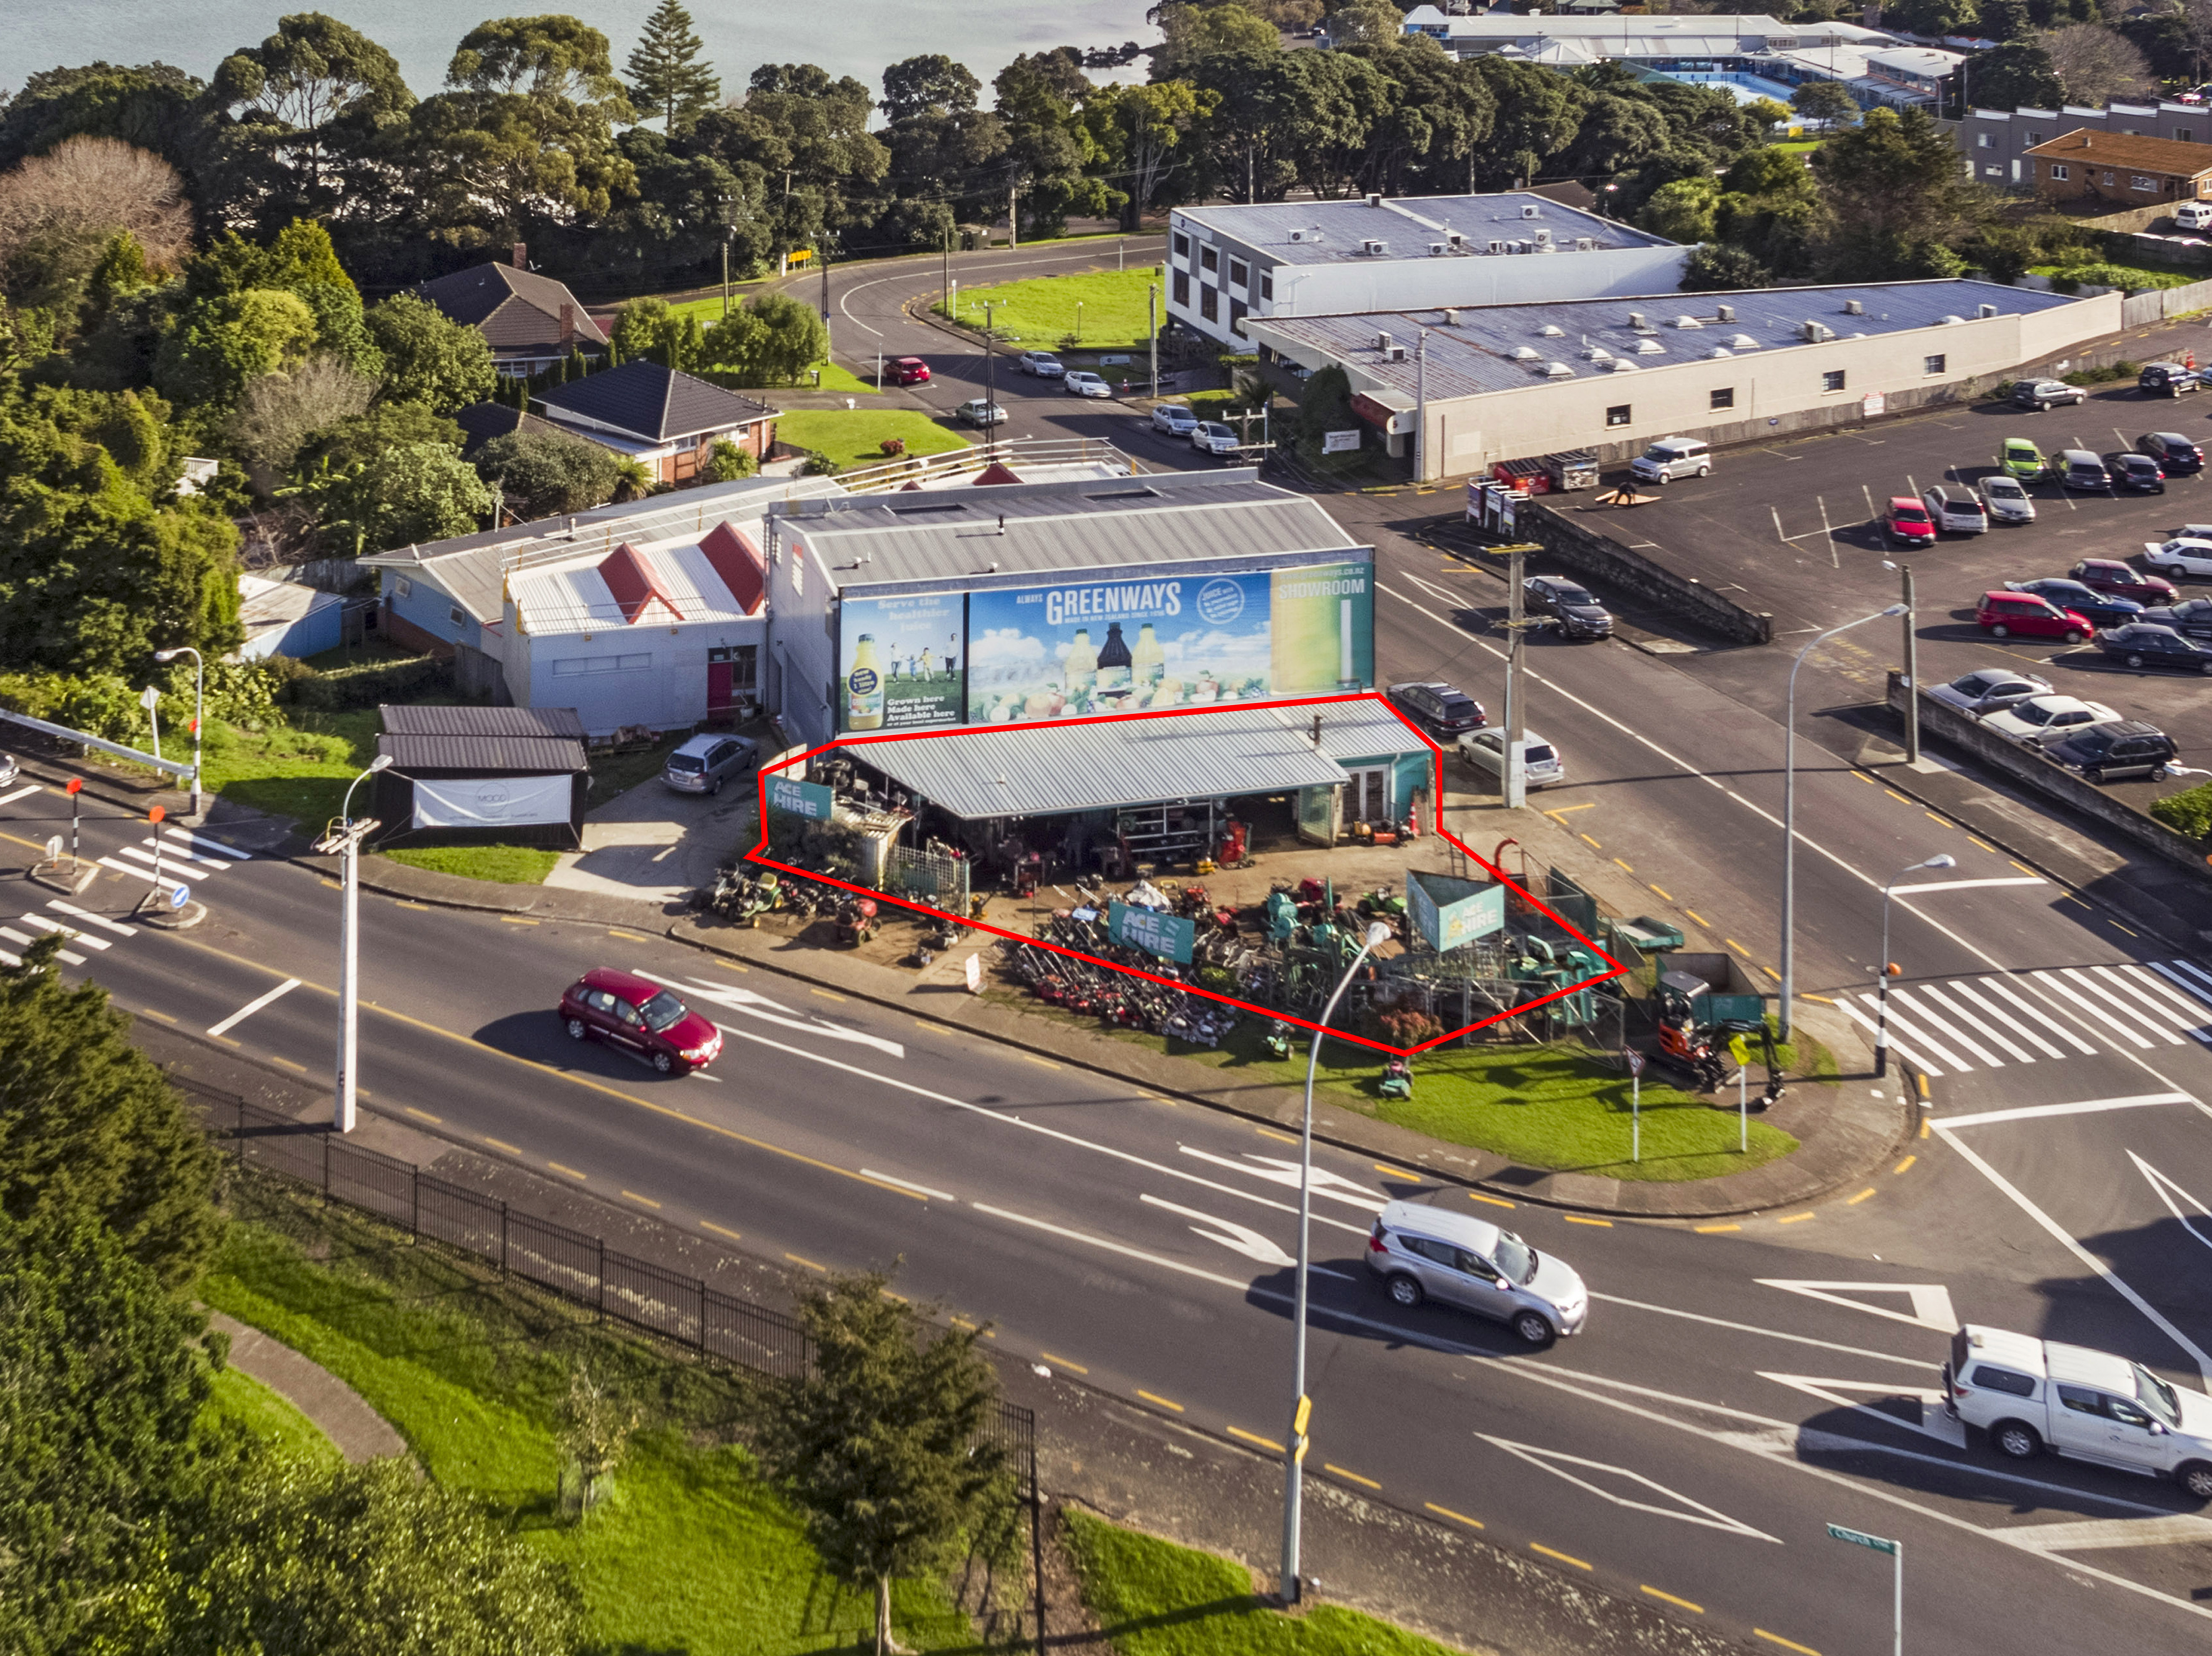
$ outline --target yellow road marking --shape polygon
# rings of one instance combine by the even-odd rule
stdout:
[[[623,1189],[620,1193],[626,1198],[658,1210],[663,1206],[660,1202],[626,1189]]]
[[[1848,1199],[1845,1205],[1856,1205],[1877,1194],[1875,1187],[1869,1186]]]
[[[1778,1224],[1790,1224],[1811,1220],[1818,1216],[1812,1210],[1784,1216],[1777,1220]]]
[[[1893,1168],[1893,1174],[1901,1174],[1910,1169],[1917,1162],[1917,1155],[1909,1155]]]
[[[1698,1234],[1714,1234],[1741,1231],[1742,1226],[1739,1223],[1729,1223],[1699,1226],[1695,1228]]]
[[[2108,923],[2132,937],[2138,935],[2130,929],[2125,926],[2116,920],[2111,920],[2108,916]]]
[[[242,1040],[227,1035],[215,1034],[210,1037],[222,1043],[237,1047],[242,1046]]]
[[[1930,1124],[1923,1119],[1917,1136],[1923,1140],[1927,1139],[1930,1135]]]
[[[1466,1192],[1470,1200],[1510,1210],[1517,1205],[1511,1201],[1474,1192]]]
[[[507,915],[503,915],[500,917],[502,923],[526,925],[537,925],[540,924],[539,920],[532,918]]]
[[[1854,771],[1850,773],[1859,779],[1871,786],[1878,786],[1873,778],[1863,772]]]
[[[1723,938],[1729,946],[1737,950],[1749,958],[1751,952],[1742,945],[1732,938]]]
[[[1647,883],[1648,888],[1665,900],[1670,901],[1674,901],[1669,893],[1652,883]]]
[[[1926,1077],[1923,1075],[1916,1075],[1915,1078],[1919,1099],[1925,1103],[1929,1096]]]
[[[1594,1567],[1587,1562],[1540,1544],[1531,1542],[1529,1545],[1532,1550],[1587,1571],[1593,1570]]]
[[[1594,848],[1601,849],[1601,844],[1585,833],[1582,833],[1577,835]]]
[[[836,1002],[843,1002],[848,999],[846,996],[817,987],[814,987],[810,990],[811,993],[817,997],[830,999]]]
[[[1975,836],[1969,834],[1970,842],[1984,851],[1996,854],[1996,848],[1984,842]]]
[[[442,1125],[442,1118],[413,1107],[404,1107],[404,1113],[434,1124]]]
[[[1478,1529],[1486,1527],[1482,1522],[1434,1503],[1424,1501],[1424,1505],[1426,1509],[1459,1523]]]
[[[1140,1398],[1177,1413],[1186,1412],[1184,1405],[1139,1388],[1136,1393]]]
[[[703,1220],[700,1222],[702,1228],[732,1240],[741,1240],[741,1233],[729,1229],[710,1222]]]
[[[1710,923],[1694,911],[1686,909],[1683,911],[1698,925],[1702,928],[1709,928]]]
[[[307,1065],[280,1057],[274,1057],[273,1061],[283,1065],[295,1070],[303,1074],[307,1073]]]
[[[650,940],[639,934],[610,926],[607,930],[608,936],[630,941],[646,942]]]
[[[2092,906],[2085,901],[2070,893],[2063,894],[2063,900],[2073,902],[2087,910],[2092,909]]]
[[[180,1021],[175,1016],[149,1008],[142,1010],[142,1015],[150,1016],[158,1020],[175,1024]]]
[[[520,1156],[523,1154],[520,1148],[501,1140],[487,1136],[482,1136],[482,1142],[510,1154]]]
[[[1059,1064],[1025,1052],[1018,1054],[1026,1060],[1041,1066],[1056,1070],[1063,1067]]]
[[[429,906],[425,904],[405,900],[394,900],[395,905],[408,909],[428,912]]]
[[[1617,856],[1613,859],[1617,865],[1632,874],[1635,871],[1632,867]]]
[[[12,843],[39,852],[43,858],[45,848],[43,844],[25,840],[15,835],[0,833],[0,839],[4,839]]]
[[[1640,1591],[1645,1594],[1695,1613],[1701,1614],[1705,1613],[1703,1606],[1660,1590],[1648,1585],[1641,1585]]]
[[[1418,1181],[1422,1176],[1383,1164],[1372,1164],[1375,1170],[1389,1177],[1401,1180]]]
[[[1562,1216],[1567,1222],[1611,1228],[1613,1222],[1608,1219],[1600,1218],[1572,1214]]]
[[[2014,859],[2008,859],[2011,865],[2024,874],[2033,875],[2036,871]]]
[[[1230,1435],[1280,1453],[1284,1452],[1283,1446],[1276,1441],[1231,1425],[1225,1429]]]
[[[1377,1481],[1366,1477],[1330,1463],[1323,1462],[1323,1471],[1370,1489],[1379,1491],[1382,1486]]]
[[[827,1267],[798,1255],[787,1252],[783,1255],[787,1259],[822,1274],[828,1274]]]
[[[1297,1143],[1302,1141],[1297,1137],[1282,1133],[1263,1127],[1255,1128],[1260,1135],[1286,1143]]]
[[[1781,974],[1771,968],[1764,967],[1760,968],[1766,972],[1769,976],[1780,982]]]
[[[546,1165],[562,1174],[580,1180],[586,1180],[587,1175],[577,1170],[557,1162],[549,1161]]]
[[[1948,820],[1931,811],[1924,811],[1923,814],[1932,820],[1945,827],[1952,826]]]
[[[1838,1004],[1830,998],[1811,993],[1808,992],[1799,992],[1799,998],[1809,1000],[1832,1006]]]
[[[324,887],[333,889],[343,889],[340,883],[326,878],[322,878],[319,883]]]
[[[1048,1352],[1041,1352],[1040,1356],[1048,1361],[1058,1364],[1074,1372],[1087,1375],[1090,1372],[1087,1367]]]
[[[1884,791],[1892,798],[1898,800],[1901,803],[1913,803],[1905,796],[1892,790],[1885,789]]]
[[[1756,1636],[1788,1650],[1797,1653],[1802,1656],[1820,1656],[1820,1653],[1810,1647],[1783,1637],[1755,1626],[1753,1629]]]
[[[1567,812],[1595,808],[1595,802],[1585,802],[1560,807],[1547,808],[1544,814],[1556,816]]]

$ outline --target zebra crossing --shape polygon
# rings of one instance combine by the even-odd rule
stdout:
[[[2114,1051],[2142,1051],[2195,1041],[2212,1047],[2212,972],[2185,959],[2161,961],[2049,968],[2004,975],[1919,982],[1888,992],[1887,1044],[1931,1079],[1942,1075],[2101,1054],[2105,1050],[2082,1033],[2085,1028]],[[1881,998],[1874,992],[1863,992],[1838,999],[1838,1008],[1872,1035],[1876,1032]],[[2053,1014],[2053,999],[2080,1021],[2080,1027]],[[2033,984],[2043,995],[2023,992],[2023,984]]]
[[[77,950],[81,947],[101,953],[111,948],[115,938],[137,937],[139,928],[87,910],[64,899],[50,900],[45,907],[65,917],[58,920],[43,913],[24,913],[11,924],[0,924],[0,938],[26,947],[36,941],[38,933],[60,934],[66,941],[57,955],[64,963],[82,966],[88,957]],[[0,962],[14,968],[21,964],[21,955],[0,948]],[[29,926],[33,930],[27,933],[17,926]]]
[[[64,898],[46,901],[43,910],[26,912],[0,923],[0,964],[15,968],[22,963],[18,949],[27,947],[44,935],[59,934],[64,940],[57,957],[69,966],[84,966],[89,960],[86,949],[98,954],[112,948],[116,941],[138,936],[139,927],[110,918]],[[165,885],[173,878],[191,882],[224,872],[237,863],[252,860],[253,853],[188,830],[171,828],[161,832],[158,861]],[[87,859],[96,865],[153,883],[156,864],[155,840],[150,834],[134,845],[123,845],[114,855]],[[21,794],[0,796],[2,804]]]
[[[121,846],[116,857],[100,856],[96,863],[112,870],[152,881],[157,864],[166,873],[191,874],[196,878],[201,871],[221,873],[236,862],[251,860],[252,853],[186,830],[169,830],[161,834],[157,852],[155,838],[150,834],[136,844]]]

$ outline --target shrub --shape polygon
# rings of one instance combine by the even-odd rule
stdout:
[[[451,679],[450,664],[427,655],[395,662],[374,662],[305,674],[289,686],[289,699],[295,707],[322,712],[338,712],[412,700],[429,691],[448,688]]]
[[[1409,1010],[1381,1013],[1376,1020],[1391,1044],[1400,1047],[1414,1047],[1444,1033],[1437,1020],[1423,1012]]]
[[[719,482],[734,482],[753,476],[757,469],[757,463],[751,453],[726,438],[713,442],[704,474],[709,481]]]
[[[2153,817],[2175,831],[2193,839],[2202,840],[2212,834],[2212,783],[2206,783],[2155,800],[2148,808]]]
[[[902,439],[896,437],[889,437],[883,440],[879,446],[880,452],[887,458],[899,458],[906,452],[906,446]]]

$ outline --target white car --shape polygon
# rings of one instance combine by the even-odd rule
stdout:
[[[1199,422],[1191,409],[1182,405],[1163,404],[1154,408],[1151,413],[1151,425],[1155,431],[1176,436],[1188,437]]]
[[[1114,394],[1110,385],[1097,373],[1085,371],[1065,371],[1062,377],[1064,390],[1070,393],[1088,397],[1109,397]]]
[[[2027,698],[1994,711],[1983,718],[1983,727],[2022,746],[2036,746],[2046,738],[2063,737],[2089,725],[2118,720],[2123,716],[2106,705],[2059,694],[2049,694]]]
[[[2014,524],[2032,523],[2036,520],[2036,507],[2018,479],[2001,473],[1984,477],[1978,487],[1989,515],[1993,521]]]
[[[1050,352],[1032,350],[1022,354],[1018,359],[1018,366],[1022,372],[1041,378],[1054,379],[1063,377],[1065,371],[1058,359]]]
[[[2204,538],[2186,532],[2161,543],[2143,543],[2147,565],[2152,569],[2166,574],[2202,578],[2212,576],[2212,538]],[[2211,529],[2209,525],[2186,525],[2185,530]]]
[[[1201,452],[1220,455],[1235,455],[1241,445],[1241,439],[1235,429],[1223,423],[1212,422],[1199,422],[1190,431],[1189,440],[1193,447]]]
[[[1563,784],[1566,779],[1564,764],[1554,748],[1533,731],[1524,729],[1522,750],[1524,784],[1532,788]],[[1505,733],[1502,729],[1490,728],[1463,734],[1456,743],[1462,759],[1503,778]]]
[[[1971,715],[1983,718],[2002,707],[2034,696],[2049,695],[2054,688],[2050,682],[2038,676],[1996,669],[1983,669],[1964,675],[1948,684],[1930,688],[1927,693],[1934,699]]]

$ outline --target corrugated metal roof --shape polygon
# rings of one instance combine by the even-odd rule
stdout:
[[[589,769],[585,745],[581,739],[538,736],[386,733],[378,737],[378,752],[391,756],[395,768],[403,773],[436,770],[497,772],[538,774],[575,773]]]
[[[1352,702],[1321,707],[1234,708],[1174,718],[981,728],[930,739],[855,745],[843,751],[927,800],[965,818],[1059,814],[1188,798],[1229,798],[1340,783],[1346,778],[1339,761],[1415,750],[1420,744],[1399,720],[1371,702]],[[1322,720],[1322,746],[1315,747],[1311,723],[1317,713]]]
[[[1541,384],[1552,363],[1568,370],[1553,379],[1633,377],[1612,365],[1624,360],[1644,370],[1707,358],[1717,349],[1735,355],[1766,355],[1804,345],[1803,322],[1820,321],[1840,337],[1886,335],[1934,326],[1946,317],[1973,318],[1979,305],[1993,305],[2000,314],[2029,314],[2076,302],[2067,296],[1967,279],[1887,283],[1848,284],[1462,307],[1449,324],[1442,309],[1301,318],[1249,318],[1247,325],[1271,343],[1314,349],[1405,394],[1410,409],[1417,387],[1414,347],[1426,329],[1426,393],[1431,403]],[[1389,361],[1376,340],[1383,333],[1407,352],[1402,361]],[[1644,315],[1647,326],[1640,332],[1629,325],[1632,312]],[[1718,304],[1733,306],[1734,320],[1717,319]],[[1673,325],[1682,316],[1699,324],[1692,329]],[[1856,300],[1863,313],[1847,313],[1844,304]]]
[[[581,740],[586,733],[577,711],[572,708],[402,704],[385,704],[379,707],[383,731],[389,733],[483,737],[566,737]]]
[[[1595,238],[1601,248],[1672,246],[1662,238],[1527,191],[1510,192],[1423,197],[1386,197],[1378,208],[1357,200],[1220,206],[1179,209],[1177,216],[1290,264],[1381,263],[1432,257],[1427,248],[1448,231],[1460,233],[1474,244],[1469,252],[1486,257],[1488,240],[1528,234],[1499,227],[1533,222],[1551,227],[1555,235]],[[1389,243],[1389,252],[1380,259],[1361,252],[1361,243],[1370,238]],[[1533,205],[1541,216],[1526,221],[1522,209]]]

